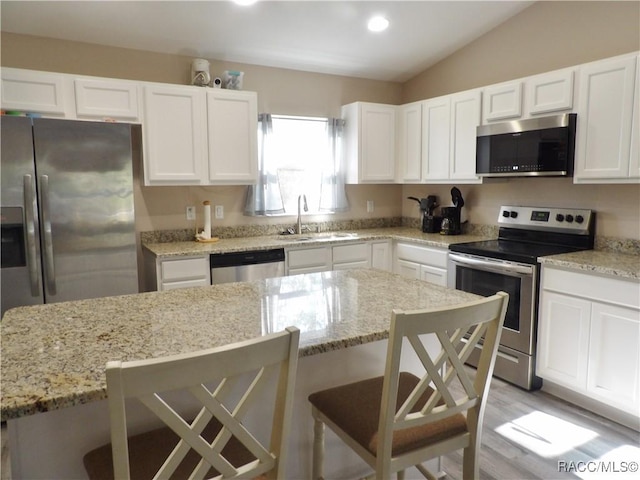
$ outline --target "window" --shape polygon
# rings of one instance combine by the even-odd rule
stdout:
[[[342,121],[338,119],[284,116],[261,114],[259,121],[259,181],[257,185],[249,186],[245,214],[252,215],[297,215],[299,195],[306,195],[309,214],[328,213],[347,210],[348,206],[344,189],[343,173],[341,166],[341,153]]]

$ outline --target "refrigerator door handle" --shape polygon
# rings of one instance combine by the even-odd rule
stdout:
[[[47,287],[47,292],[51,295],[56,295],[56,283],[53,248],[51,221],[50,217],[49,194],[49,179],[48,175],[41,175],[40,180],[41,204],[43,230],[44,250],[43,260],[44,262],[44,274]]]
[[[29,173],[23,176],[23,188],[25,211],[26,248],[27,262],[31,295],[35,297],[40,295],[36,240],[36,200],[32,177]]]

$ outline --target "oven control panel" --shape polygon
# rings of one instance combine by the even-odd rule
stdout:
[[[582,209],[547,207],[513,206],[501,206],[500,213],[498,219],[498,224],[505,227],[555,231],[570,233],[584,234],[588,233],[595,214],[592,210]]]

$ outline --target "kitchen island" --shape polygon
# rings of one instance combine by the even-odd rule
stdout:
[[[293,452],[287,467],[287,478],[307,478],[310,467],[312,433],[310,411],[305,397],[312,391],[382,373],[391,309],[414,309],[453,305],[477,299],[476,295],[441,287],[377,270],[349,270],[290,276],[254,282],[228,284],[19,308],[8,311],[2,321],[2,419],[7,421],[10,453],[14,478],[83,478],[82,456],[91,449],[110,440],[106,398],[105,367],[107,361],[149,358],[198,350],[252,338],[293,325],[301,330],[299,353],[301,357],[297,379],[291,447]],[[346,478],[361,474],[362,464],[348,455],[337,440],[328,438],[327,455],[335,454],[334,471],[326,472],[333,478]]]

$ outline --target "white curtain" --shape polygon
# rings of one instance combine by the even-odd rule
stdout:
[[[345,190],[345,179],[344,158],[342,145],[344,130],[344,120],[336,118],[329,118],[327,123],[328,149],[328,157],[325,169],[323,168],[320,201],[320,211],[340,212],[347,211],[349,207],[348,201]]]
[[[273,156],[269,154],[269,148],[270,140],[273,130],[272,119],[271,114],[264,113],[259,115],[258,120],[258,148],[259,164],[258,181],[256,185],[250,185],[247,190],[247,194],[245,206],[245,215],[268,215],[281,214],[285,212],[278,177],[277,166],[273,164]]]

